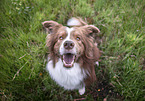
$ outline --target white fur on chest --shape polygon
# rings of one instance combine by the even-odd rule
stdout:
[[[64,67],[61,59],[59,59],[59,60],[55,65],[55,67],[53,67],[53,64],[52,60],[47,63],[46,69],[48,70],[50,75],[53,80],[55,80],[58,84],[66,89],[70,90],[75,89],[79,89],[83,87],[84,83],[84,81],[83,81],[86,76],[86,74],[84,70],[79,67],[81,66],[77,63],[74,63],[74,66],[70,68],[66,68]]]

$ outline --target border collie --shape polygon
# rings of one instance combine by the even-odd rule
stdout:
[[[48,56],[48,62],[46,68],[48,70],[51,77],[55,82],[65,89],[70,90],[77,89],[79,90],[79,94],[81,95],[85,93],[85,86],[86,86],[92,83],[96,80],[95,67],[95,62],[99,60],[100,55],[100,51],[97,47],[96,43],[92,35],[101,32],[98,28],[93,25],[89,25],[81,19],[79,18],[72,18],[68,20],[67,25],[70,27],[64,26],[54,21],[45,21],[42,23],[47,32],[48,32],[46,44],[48,48],[50,53]]]

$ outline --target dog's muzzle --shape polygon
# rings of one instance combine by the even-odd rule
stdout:
[[[73,67],[75,61],[75,57],[76,57],[74,53],[73,54],[72,50],[74,47],[74,42],[72,41],[65,41],[63,45],[64,45],[65,52],[64,53],[61,57],[61,58],[63,62],[64,67],[71,68],[69,67]]]

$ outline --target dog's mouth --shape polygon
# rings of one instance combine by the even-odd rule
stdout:
[[[75,55],[71,53],[67,53],[67,54],[62,55],[62,59],[64,67],[70,68],[73,67],[75,60]]]

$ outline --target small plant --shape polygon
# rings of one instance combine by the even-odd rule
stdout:
[[[23,13],[27,15],[29,14],[29,11],[30,13],[33,9],[34,8],[31,4],[32,1],[29,1],[25,0],[27,1],[23,0],[12,0],[11,3],[12,1],[13,10],[16,10],[18,14],[22,14]]]

